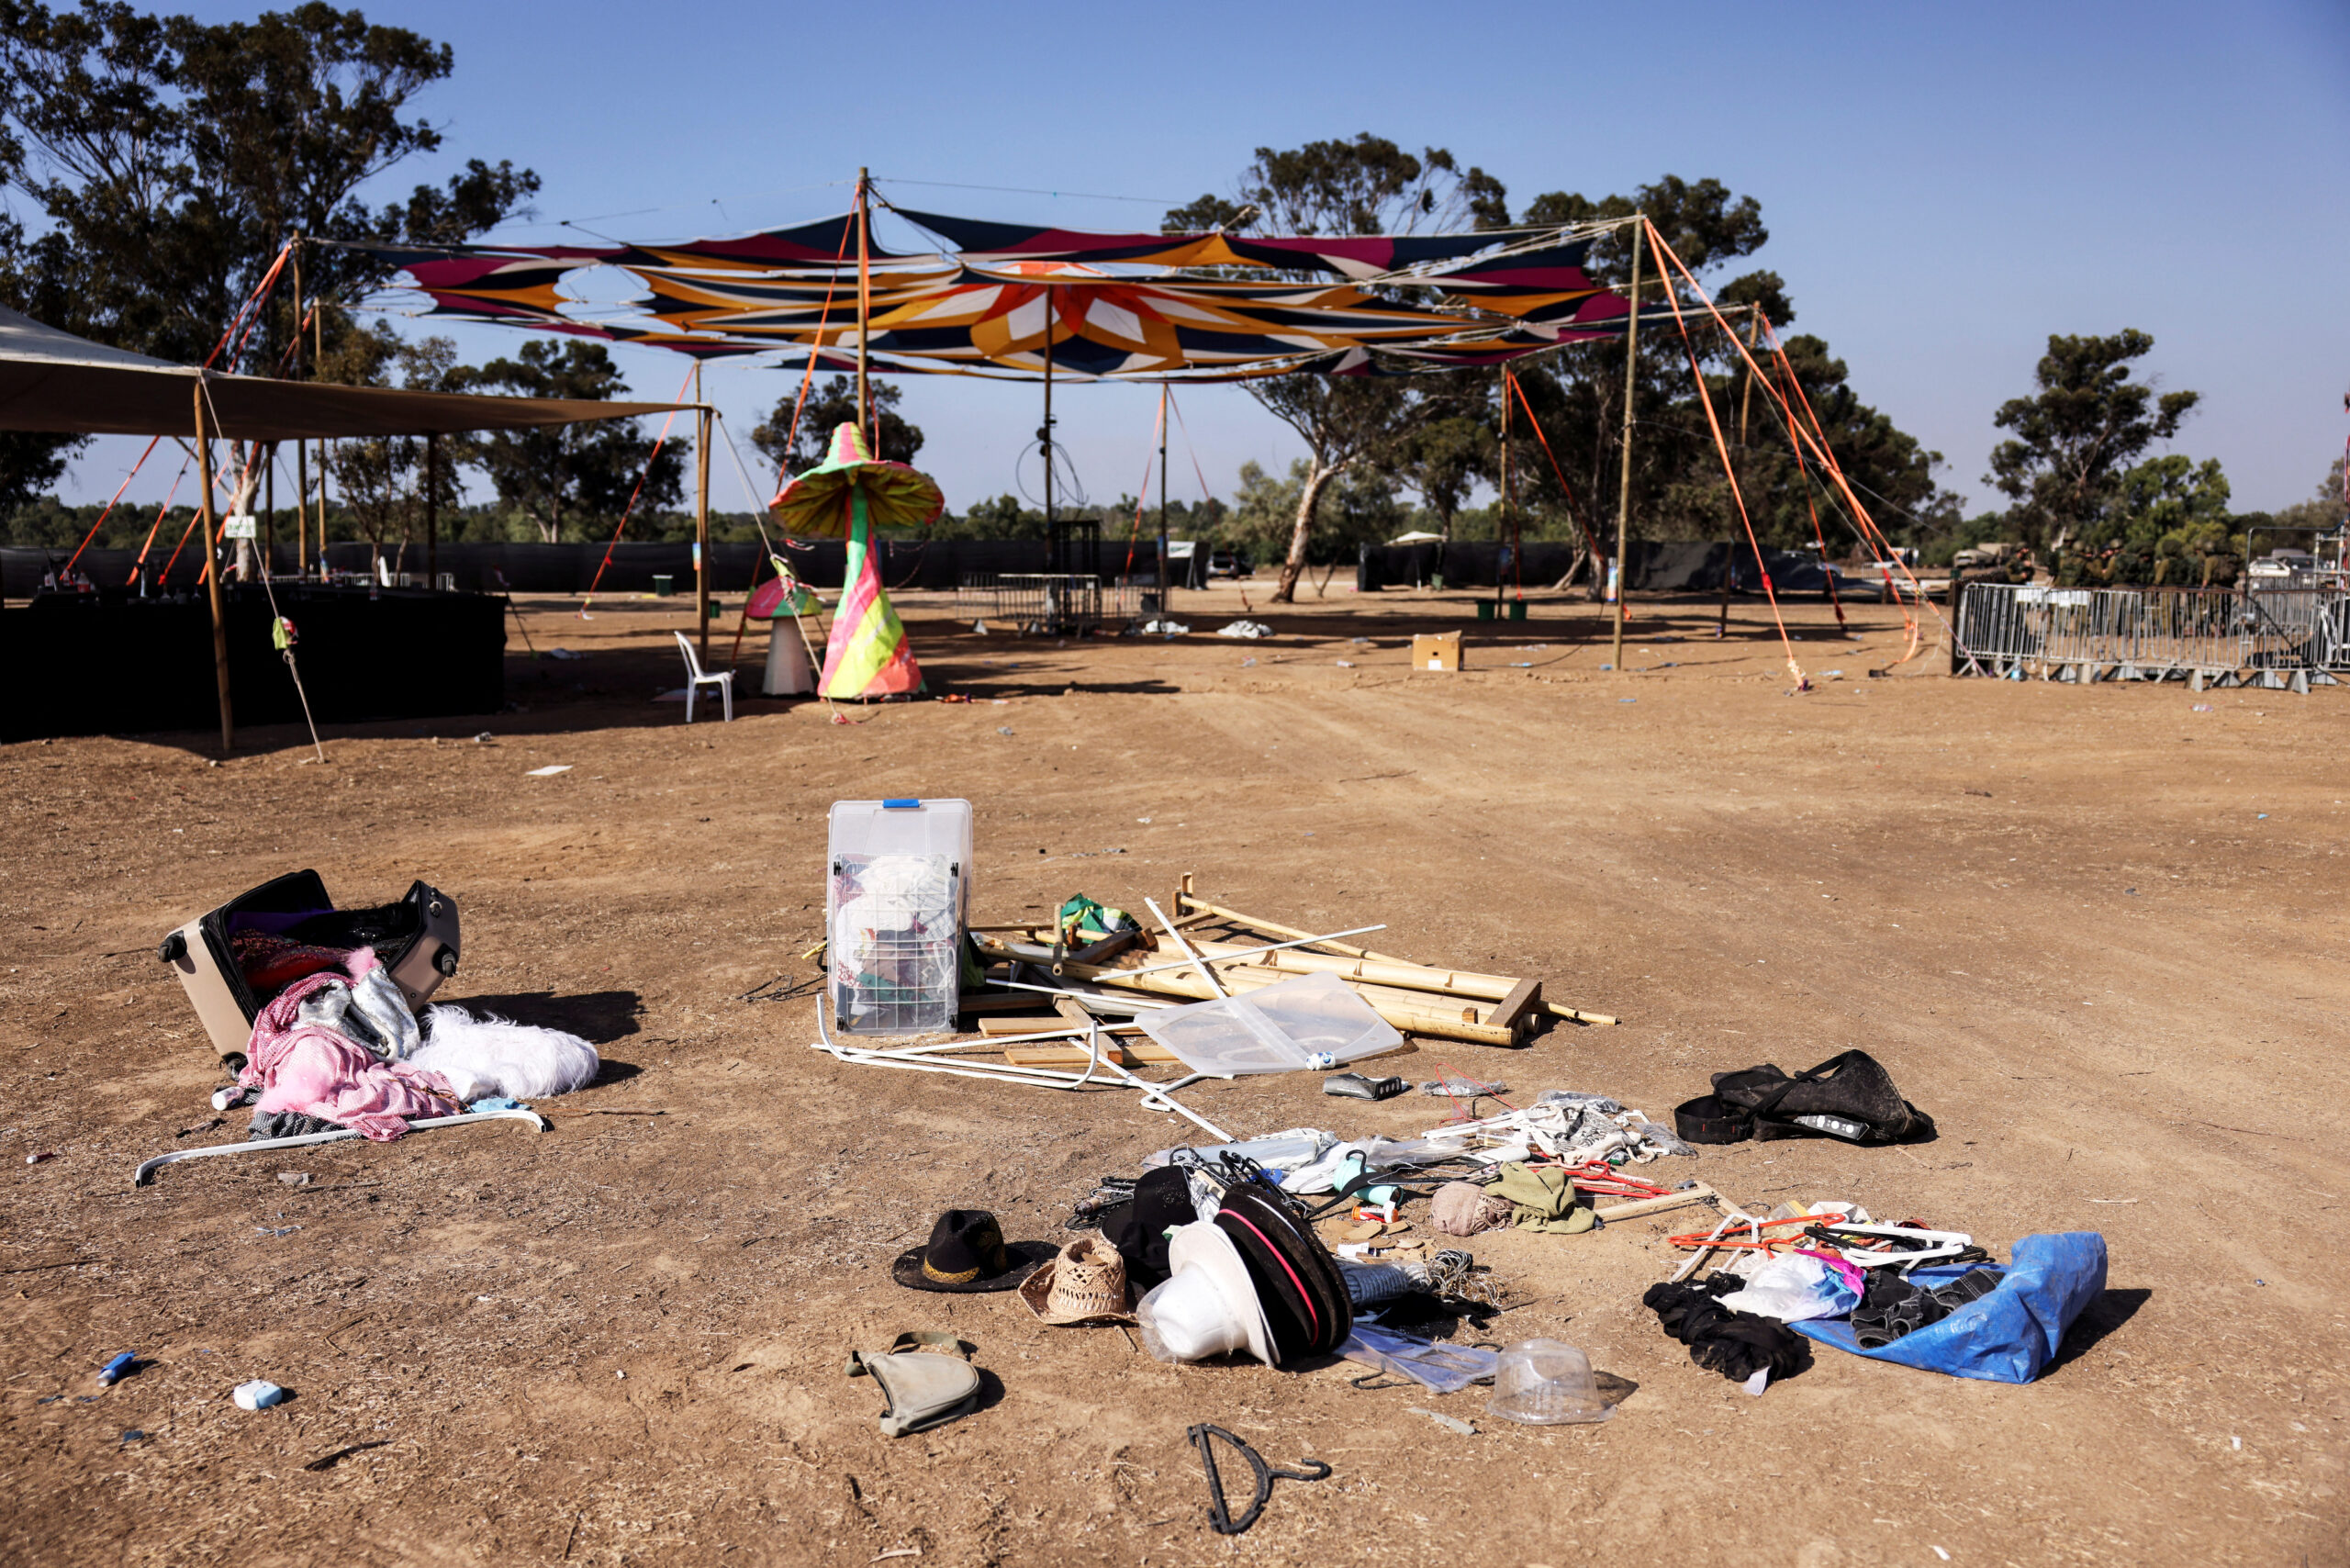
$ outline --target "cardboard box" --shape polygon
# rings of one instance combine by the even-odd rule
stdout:
[[[1416,635],[1412,644],[1411,665],[1415,670],[1458,671],[1460,667],[1461,645],[1460,633],[1456,631],[1440,633],[1424,633]]]

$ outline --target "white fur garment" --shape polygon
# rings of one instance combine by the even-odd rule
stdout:
[[[409,1065],[442,1074],[464,1102],[499,1095],[524,1100],[565,1093],[588,1085],[599,1071],[600,1059],[594,1047],[581,1037],[554,1029],[519,1024],[489,1014],[476,1020],[459,1007],[443,1004],[428,1009],[424,1043],[408,1058]]]

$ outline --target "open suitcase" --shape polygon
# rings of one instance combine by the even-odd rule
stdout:
[[[412,1009],[420,1012],[444,980],[455,975],[459,958],[459,913],[455,900],[419,880],[396,902],[366,908],[337,909],[316,870],[306,869],[265,882],[172,932],[158,947],[158,958],[173,969],[220,1058],[241,1067],[255,1017],[288,983],[322,967],[322,956],[371,946]]]

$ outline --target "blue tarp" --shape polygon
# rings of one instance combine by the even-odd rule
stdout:
[[[1859,1355],[1963,1377],[2017,1383],[2031,1383],[2048,1367],[2069,1327],[2106,1286],[2108,1260],[2104,1238],[2096,1232],[2031,1235],[2018,1240],[1998,1289],[1942,1319],[1881,1348],[1862,1350],[1849,1318],[1812,1320],[1790,1325],[1798,1334]],[[1912,1282],[1930,1290],[1966,1273],[1964,1268],[1919,1268],[1910,1276]]]

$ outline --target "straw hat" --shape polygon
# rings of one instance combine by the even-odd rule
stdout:
[[[1125,1261],[1115,1248],[1098,1237],[1087,1237],[1068,1244],[1021,1284],[1018,1294],[1043,1323],[1060,1326],[1132,1321]]]
[[[1191,1361],[1241,1350],[1270,1366],[1275,1361],[1271,1332],[1245,1263],[1231,1238],[1212,1222],[1197,1222],[1178,1228],[1169,1242],[1172,1276],[1144,1297],[1136,1313],[1147,1350],[1161,1361]]]

